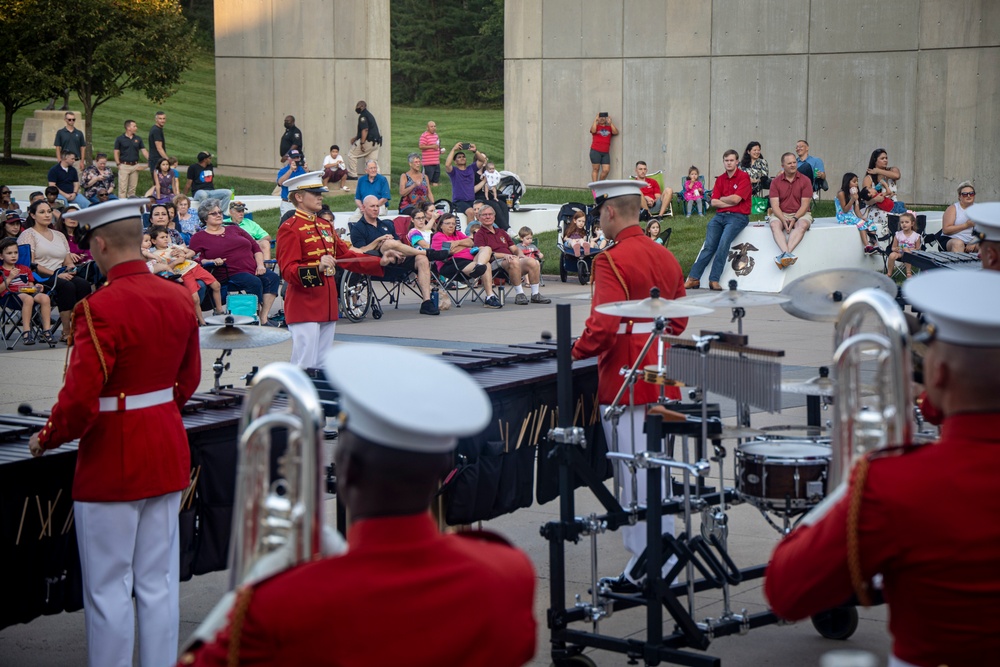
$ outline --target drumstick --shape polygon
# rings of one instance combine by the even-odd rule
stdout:
[[[574,414],[572,422],[572,425],[576,425],[579,418],[581,414],[583,407],[582,398],[581,396],[575,407]]]
[[[27,507],[29,502],[29,497],[26,496],[24,502],[23,508],[15,545],[19,545],[19,541],[21,536],[22,531],[26,514]]]
[[[190,509],[193,503],[194,495],[195,490],[200,476],[200,472],[201,466],[197,466],[195,471],[194,478],[191,484],[191,491],[189,494],[188,500],[187,509]]]
[[[67,515],[61,534],[66,534],[73,525],[74,515],[74,506],[70,505],[70,510]]]
[[[540,433],[544,425],[545,415],[548,409],[548,405],[542,405],[539,411],[538,419],[537,419],[534,437],[534,441],[537,442],[540,436]]]
[[[520,448],[526,429],[528,428],[531,417],[530,413],[524,420],[515,446],[515,450]]]

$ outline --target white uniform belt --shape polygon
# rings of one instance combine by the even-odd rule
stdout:
[[[636,323],[622,322],[618,330],[618,334],[626,334],[630,333],[635,334],[647,334],[652,333],[655,322],[642,322]],[[630,324],[631,324],[631,328],[629,329]]]
[[[917,667],[911,663],[902,660],[895,656],[890,654],[888,663],[888,667]]]
[[[99,411],[106,412],[127,411],[140,409],[168,403],[174,400],[174,392],[172,387],[141,394],[128,396],[121,394],[115,396],[104,396],[99,398]]]

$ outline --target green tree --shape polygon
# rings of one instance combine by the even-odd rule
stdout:
[[[170,96],[190,63],[194,49],[190,26],[183,16],[178,0],[75,0],[71,4],[61,0],[40,0],[52,12],[61,16],[63,26],[74,26],[60,52],[60,71],[62,82],[79,96],[87,124],[86,136],[87,144],[92,145],[93,116],[99,106],[129,90],[139,90],[150,100],[158,102]]]
[[[61,87],[50,56],[43,44],[48,45],[51,41],[38,36],[56,34],[57,28],[52,17],[46,13],[39,2],[19,0],[0,0],[0,42],[7,46],[0,50],[0,103],[4,110],[3,149],[3,161],[10,162],[12,155],[12,132],[14,115],[18,110],[48,98],[53,90]]]
[[[450,107],[482,106],[497,107],[503,104],[503,0],[391,0],[392,101],[397,104],[419,106],[432,105]]]

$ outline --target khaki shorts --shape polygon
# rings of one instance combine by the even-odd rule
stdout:
[[[799,219],[799,221],[805,221],[811,226],[813,219],[810,212],[805,212]],[[778,224],[782,224],[780,219],[772,215],[767,222],[770,224],[777,222]]]

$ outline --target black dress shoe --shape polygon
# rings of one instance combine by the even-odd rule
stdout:
[[[623,573],[616,577],[605,577],[600,579],[599,583],[603,586],[607,587],[611,592],[621,594],[636,594],[641,593],[641,587],[631,581]]]

